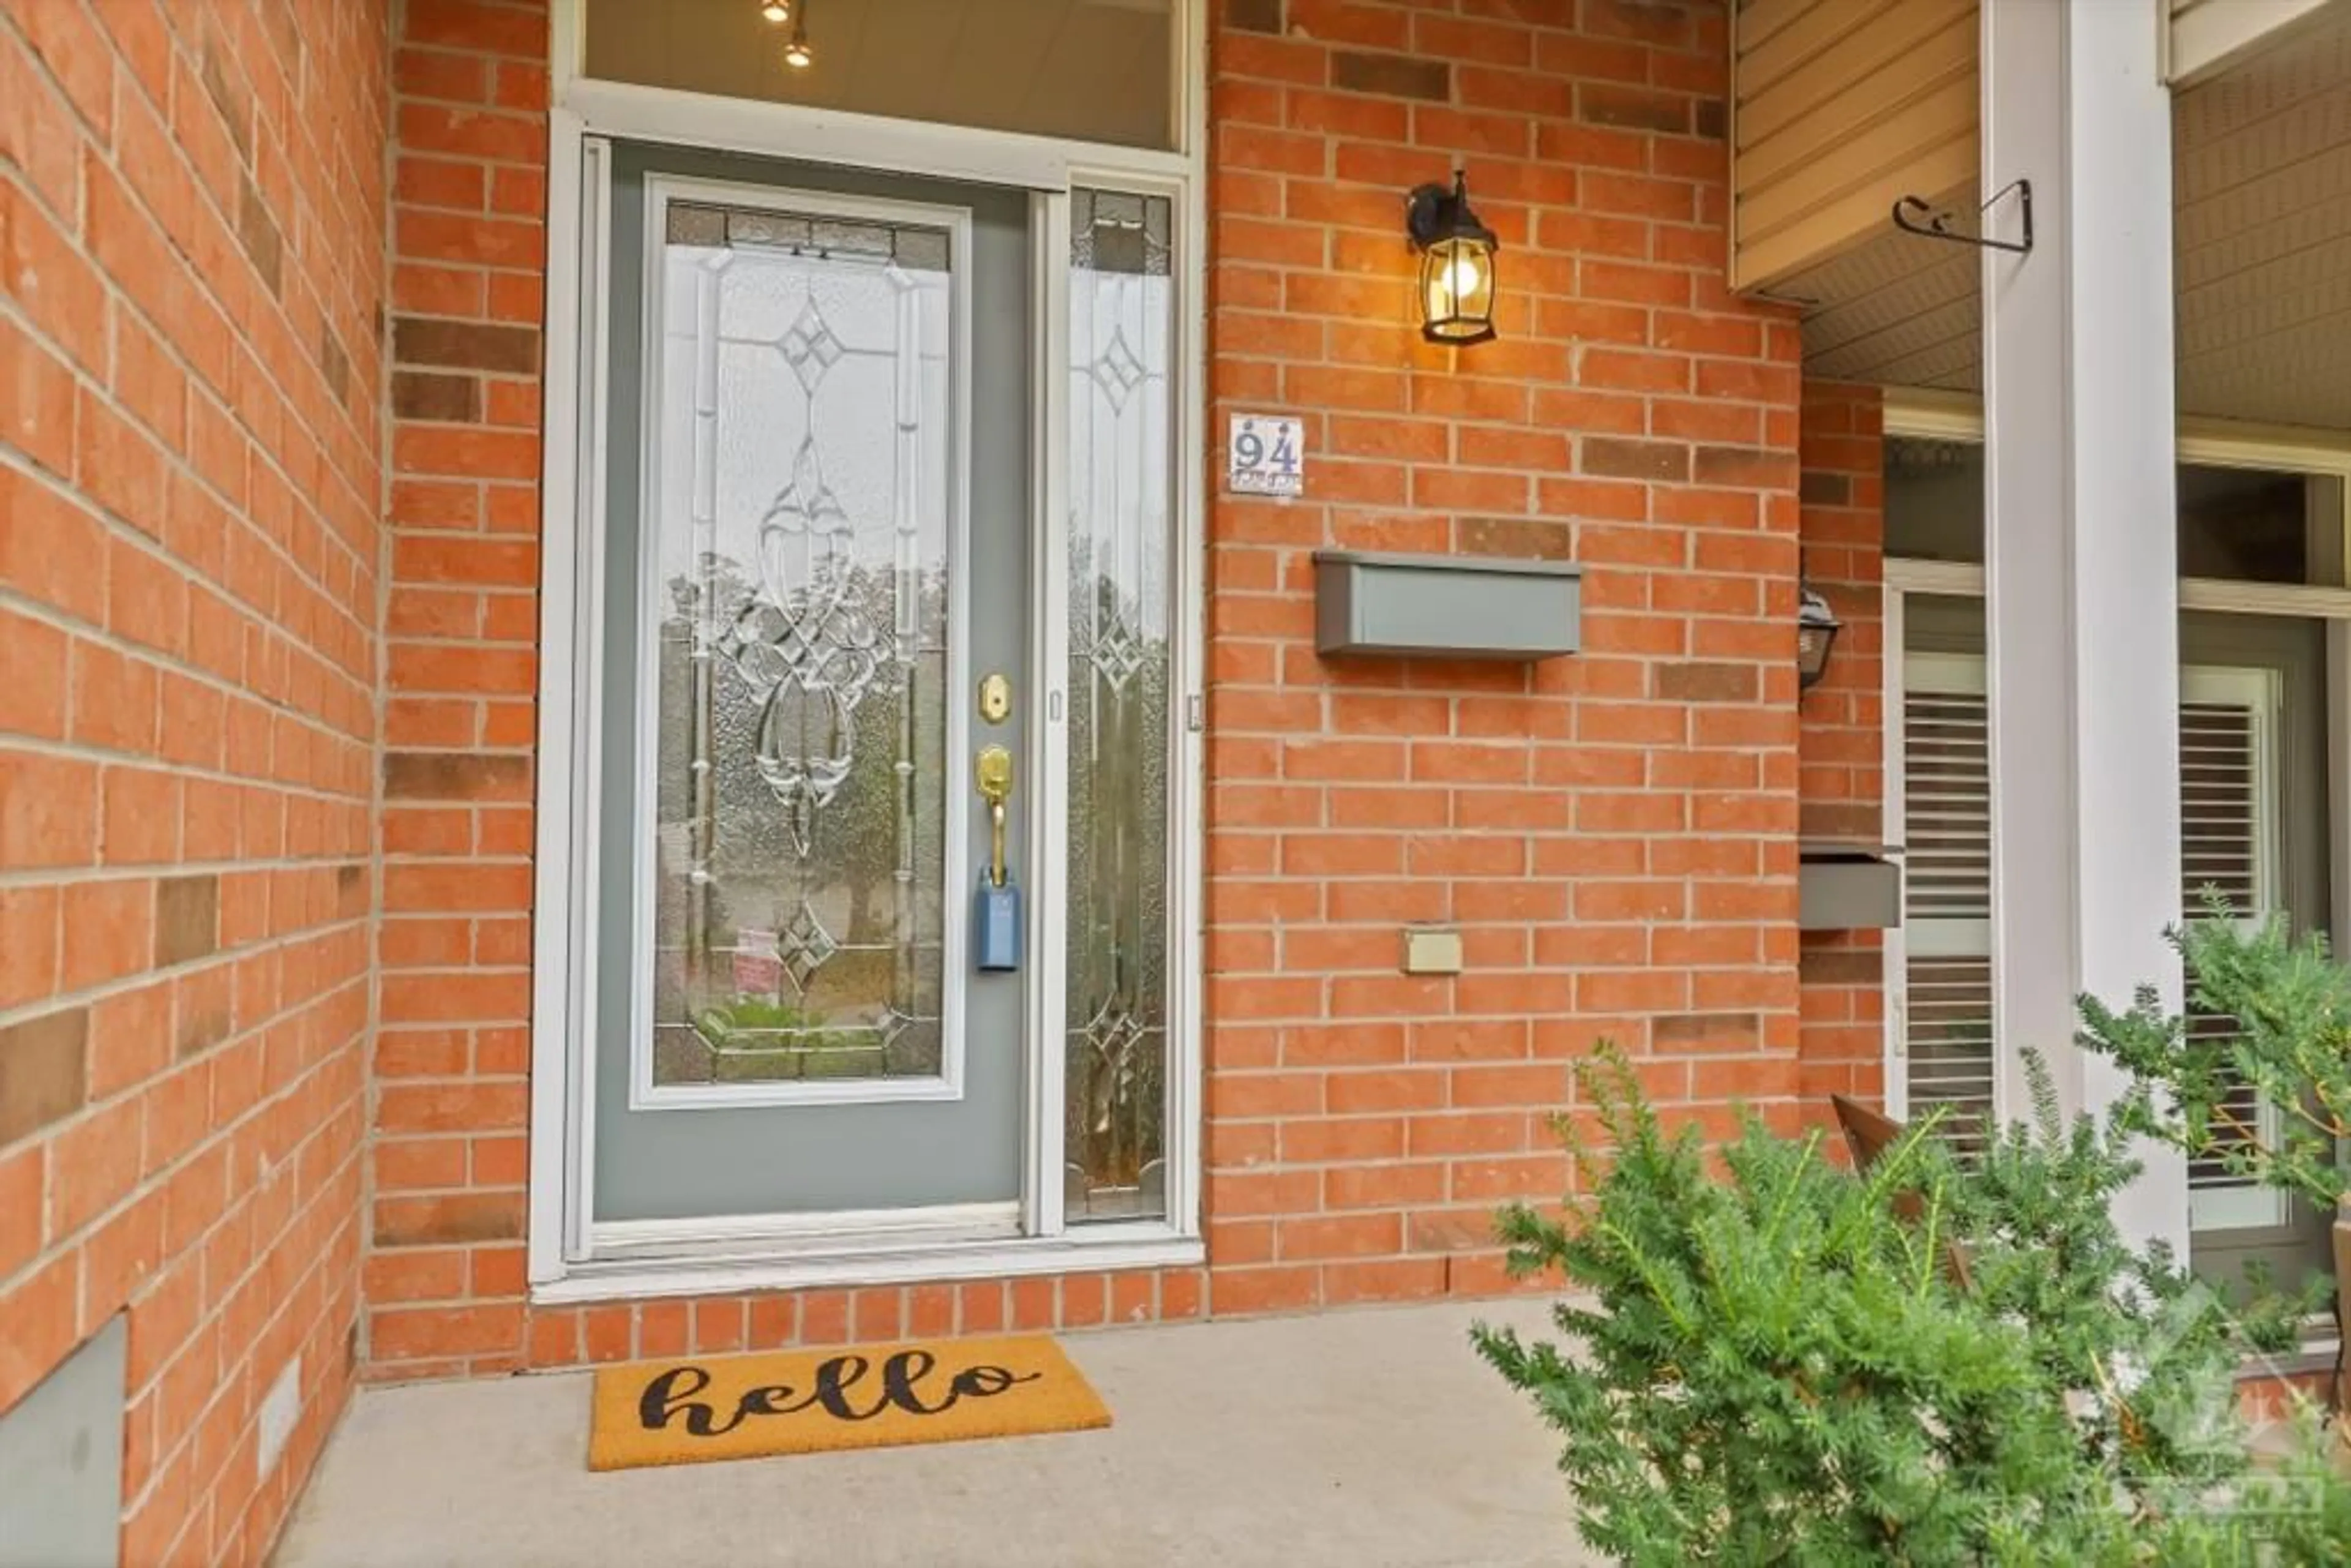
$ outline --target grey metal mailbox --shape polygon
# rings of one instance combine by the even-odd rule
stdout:
[[[1576,652],[1580,645],[1580,566],[1550,560],[1325,550],[1315,552],[1318,651],[1322,653],[1533,661]]]
[[[1845,930],[1891,927],[1900,923],[1901,897],[1900,866],[1877,846],[1806,841],[1800,843],[1800,930]]]

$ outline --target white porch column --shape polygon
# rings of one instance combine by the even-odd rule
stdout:
[[[2035,1046],[2049,1057],[2067,1109],[2101,1108],[2120,1091],[2121,1076],[2073,1046],[2077,992],[2126,1003],[2135,986],[2154,981],[2176,1009],[2181,970],[2160,934],[2180,913],[2170,100],[2158,71],[2162,0],[1989,0],[1982,7],[1982,190],[1986,197],[2021,177],[2031,181],[2036,243],[2029,256],[1984,251],[1984,379],[1994,1020],[2003,1115],[2017,1117],[2029,1107],[2017,1049]],[[2125,1233],[2187,1247],[2188,1207],[2183,1162],[2148,1148],[2147,1175],[2118,1204]],[[2013,194],[1985,214],[1986,232],[2012,239],[2022,232]]]

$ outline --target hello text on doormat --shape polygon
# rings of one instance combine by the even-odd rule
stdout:
[[[593,1390],[588,1468],[595,1470],[1092,1428],[1108,1426],[1112,1417],[1097,1394],[1050,1336],[1035,1335],[844,1347],[624,1364],[598,1369]]]

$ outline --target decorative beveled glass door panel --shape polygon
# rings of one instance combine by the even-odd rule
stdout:
[[[1168,797],[1172,674],[1170,550],[1175,292],[1170,266],[1171,203],[1164,196],[1079,188],[1071,193],[1070,436],[1070,867],[1064,1211],[1070,1222],[1165,1216],[1168,1045]]]
[[[659,611],[651,1088],[737,1083],[953,1084],[945,973],[949,616],[955,568],[949,529],[952,279],[961,237],[950,223],[883,220],[852,206],[768,209],[680,199],[666,204],[656,408]]]
[[[1028,999],[1034,972],[977,974],[965,951],[976,876],[970,686],[986,671],[1026,693],[1034,502],[1034,204],[1022,191],[625,142],[613,146],[601,539],[592,560],[602,616],[595,703],[592,1085],[580,1142],[588,1176],[584,1250],[841,1246],[841,1237],[1013,1236],[1022,1224]],[[1023,705],[987,734],[1019,758],[1032,749]],[[1014,875],[1033,874],[1026,824],[1016,820],[1007,849]]]

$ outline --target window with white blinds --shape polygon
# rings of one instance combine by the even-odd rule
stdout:
[[[2276,676],[2272,671],[2198,668],[2184,672],[2180,728],[2182,782],[2182,853],[2187,909],[2196,912],[2207,889],[2216,890],[2249,919],[2266,915],[2278,906],[2276,740],[2278,697]],[[2218,1157],[2189,1162],[2190,1228],[2203,1231],[2274,1226],[2288,1221],[2284,1195],[2234,1176]],[[2242,1084],[2226,1101],[2228,1112],[2246,1126],[2274,1136],[2277,1111]],[[2201,1013],[2190,1005],[2189,1028],[2199,1034],[2226,1034],[2233,1026],[2226,1016]]]
[[[1979,1138],[1994,1105],[1990,909],[1990,825],[1984,662],[1979,654],[1911,653],[1905,658],[1900,734],[1901,808],[1906,859],[1902,995],[1896,1019],[1897,1065],[1910,1117],[1949,1106],[1949,1132],[1964,1146]],[[2249,915],[2266,914],[2277,904],[2276,675],[2268,670],[2196,668],[2182,672],[2181,727],[2183,900],[2191,910],[2211,886]],[[2191,1222],[2199,1229],[2275,1224],[2283,1218],[2272,1195],[2231,1176],[2217,1162],[2199,1162],[2190,1169]],[[2248,1090],[2240,1114],[2267,1117]],[[2225,1019],[2196,1019],[2192,1028],[2224,1029]]]
[[[1909,1115],[1948,1106],[1945,1132],[1964,1147],[1976,1140],[1991,1113],[1993,1090],[1990,924],[1990,835],[1984,663],[1980,655],[1908,654],[1902,707],[1903,836],[1906,842],[1902,1045]]]

